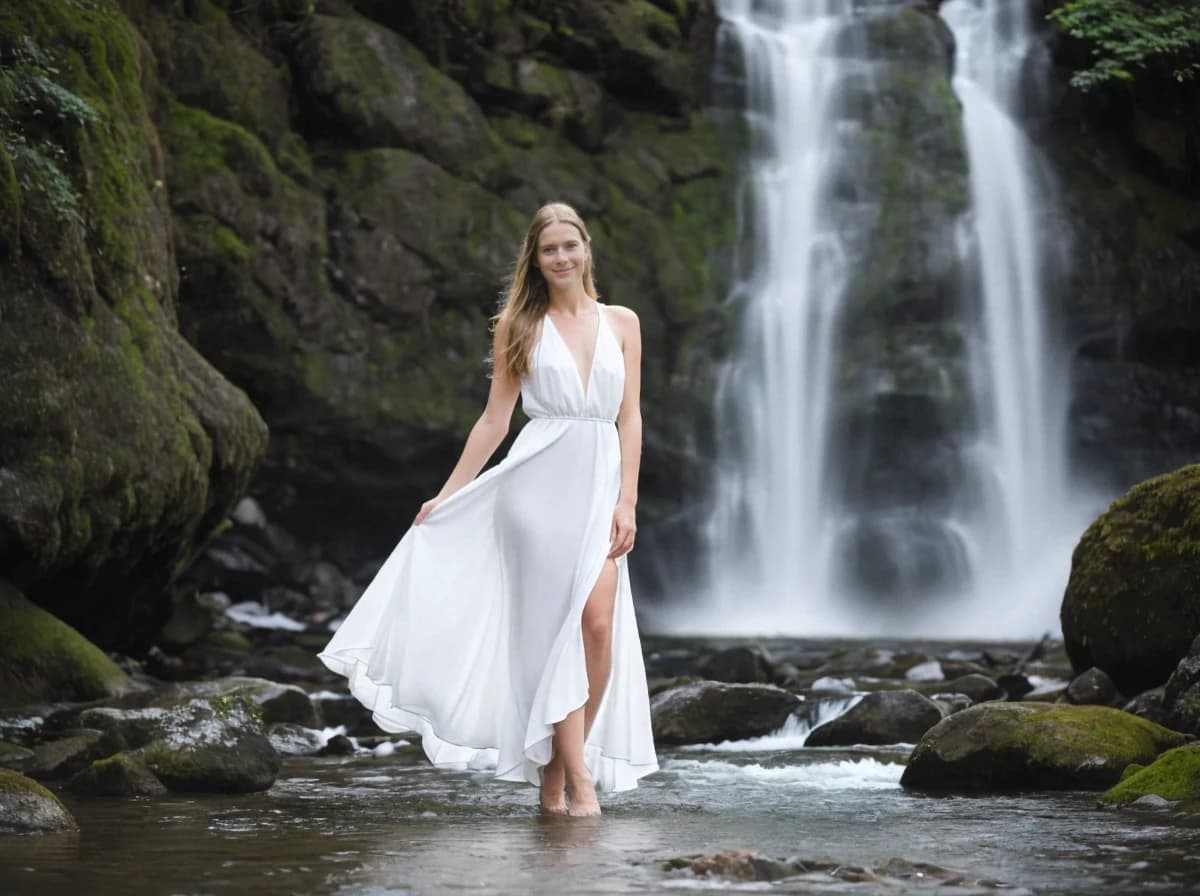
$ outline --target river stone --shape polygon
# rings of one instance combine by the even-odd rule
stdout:
[[[141,759],[133,753],[122,752],[109,757],[94,761],[91,765],[81,770],[67,782],[67,788],[73,792],[90,795],[128,797],[141,796],[156,796],[166,793],[167,789]]]
[[[89,729],[81,729],[61,732],[61,736],[43,743],[34,748],[34,758],[25,771],[27,775],[41,779],[68,777],[93,761],[125,748],[125,743],[118,733]]]
[[[1079,705],[1100,705],[1111,706],[1118,702],[1119,696],[1111,679],[1104,671],[1093,667],[1080,674],[1069,685],[1066,692],[1066,698],[1071,703]]]
[[[762,684],[731,684],[706,681],[674,688],[660,693],[651,700],[652,726],[656,742],[662,744],[704,743],[762,736],[779,729],[799,703],[794,695],[775,686]]]
[[[1107,805],[1122,806],[1153,796],[1173,802],[1182,802],[1183,808],[1193,812],[1200,812],[1200,744],[1193,743],[1164,752],[1147,765],[1133,764],[1128,767],[1118,783],[1101,796],[1101,801]]]
[[[973,673],[948,682],[936,682],[937,691],[943,693],[957,693],[966,695],[975,703],[979,703],[1004,699],[1007,695],[1005,691],[990,677],[977,673]]]
[[[1188,656],[1181,660],[1167,683],[1163,692],[1162,706],[1165,716],[1165,725],[1176,730],[1200,736],[1200,637],[1196,638]]]
[[[1135,693],[1165,683],[1200,632],[1200,465],[1192,465],[1140,483],[1119,499],[1087,529],[1074,551],[1071,571],[1060,612],[1066,650],[1075,669],[1081,671],[1093,666],[1103,669],[1123,693]]]
[[[83,701],[121,694],[130,690],[132,686],[127,676],[97,647],[84,638],[78,631],[29,601],[7,581],[0,579],[0,706],[15,706],[34,702]]]
[[[973,705],[972,701],[966,695],[959,693],[935,693],[929,698],[941,709],[943,717],[954,713],[961,711]]]
[[[805,746],[843,746],[859,744],[875,745],[918,742],[922,735],[942,719],[942,710],[934,701],[912,690],[901,690],[870,693],[843,715],[814,729],[805,742]]]
[[[374,723],[369,709],[349,693],[339,694],[328,692],[310,695],[322,724],[327,727],[343,726],[348,734],[354,736],[377,735],[384,732]]]
[[[296,685],[282,684],[262,678],[232,676],[223,678],[178,685],[177,694],[187,698],[199,698],[241,696],[249,698],[259,709],[264,724],[291,723],[311,728],[318,727],[320,722],[316,709],[307,693]]]
[[[705,658],[699,666],[699,674],[706,679],[728,683],[771,683],[773,679],[773,671],[774,661],[764,647],[757,645],[737,645],[717,652]]]
[[[11,770],[0,769],[0,833],[36,833],[78,830],[78,826],[69,812],[56,796],[37,782]]]
[[[1166,713],[1163,706],[1164,685],[1141,693],[1126,703],[1123,710],[1165,727],[1174,727],[1166,723]]]
[[[86,710],[80,714],[81,722],[101,729],[120,732],[134,749],[133,755],[144,763],[170,790],[186,792],[215,792],[232,793],[260,791],[270,787],[279,771],[280,758],[263,731],[258,710],[246,695],[197,698],[173,706],[126,710],[105,707]]]
[[[24,773],[35,756],[34,751],[24,747],[4,741],[0,741],[0,767]]]
[[[996,791],[1073,789],[1096,790],[1113,786],[1129,763],[1148,763],[1164,750],[1179,746],[1189,738],[1117,709],[1096,706],[1050,705],[1035,703],[993,703],[976,706],[946,718],[928,731],[915,748],[901,779],[902,786],[922,791]]]
[[[281,756],[305,756],[318,755],[325,745],[325,741],[320,732],[300,725],[285,723],[270,725],[268,736],[272,745]]]

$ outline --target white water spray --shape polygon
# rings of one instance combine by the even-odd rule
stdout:
[[[961,250],[966,284],[962,326],[968,346],[976,421],[962,420],[962,462],[967,475],[938,526],[958,543],[967,570],[962,592],[914,607],[865,606],[836,581],[838,527],[861,508],[836,506],[829,487],[848,458],[831,455],[832,379],[839,365],[838,324],[850,266],[872,261],[851,256],[825,205],[832,159],[865,135],[836,100],[846,78],[874,79],[871,61],[847,57],[834,50],[839,31],[858,17],[901,4],[844,0],[727,0],[719,4],[725,39],[736,42],[744,68],[752,150],[741,227],[749,247],[730,299],[739,317],[741,341],[720,380],[717,399],[719,449],[714,506],[708,529],[712,561],[708,591],[688,604],[676,604],[651,625],[666,632],[1027,636],[1054,628],[1072,546],[1093,507],[1079,510],[1069,488],[1065,452],[1066,385],[1044,318],[1044,278],[1039,210],[1045,191],[1035,178],[1034,152],[1019,125],[1020,89],[1034,41],[1023,0],[950,0],[941,9],[957,40],[954,89],[962,104],[973,208],[964,223]]]

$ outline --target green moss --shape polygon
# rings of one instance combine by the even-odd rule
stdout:
[[[1110,805],[1124,805],[1146,795],[1156,795],[1170,801],[1182,801],[1191,804],[1190,808],[1200,809],[1200,745],[1192,744],[1164,752],[1148,766],[1132,764],[1126,771],[1120,782],[1101,796],[1101,801]]]
[[[1065,645],[1073,666],[1079,671],[1094,665],[1106,671],[1122,691],[1135,693],[1164,682],[1200,631],[1200,465],[1194,465],[1142,482],[1117,501],[1087,529],[1075,550],[1062,610]]]
[[[1106,707],[1096,706],[1048,706],[1025,715],[1008,736],[997,741],[997,750],[1012,750],[1026,756],[1030,767],[1042,767],[1060,764],[1076,767],[1085,767],[1092,757],[1101,756],[1121,766],[1155,755],[1162,749],[1176,745],[1186,737],[1140,717]]]
[[[12,706],[41,700],[89,700],[121,693],[130,686],[126,675],[103,653],[75,630],[27,600],[7,582],[0,581],[0,705]]]
[[[20,246],[21,199],[20,190],[12,158],[1,139],[0,141],[0,261],[19,252]]]

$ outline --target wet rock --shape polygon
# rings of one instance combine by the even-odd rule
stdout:
[[[731,849],[712,854],[677,858],[664,863],[664,871],[687,870],[698,877],[719,877],[741,882],[771,882],[787,880],[795,887],[808,883],[813,886],[812,892],[832,890],[831,881],[852,885],[848,887],[837,887],[837,892],[875,892],[891,891],[913,885],[940,889],[960,887],[973,891],[1010,888],[1002,882],[988,879],[974,879],[961,872],[927,863],[894,858],[879,866],[869,867],[843,862],[798,858],[774,859],[755,850]],[[854,884],[867,885],[858,889]]]
[[[326,745],[320,751],[318,755],[325,756],[336,755],[351,755],[357,750],[350,738],[342,734],[337,734],[330,738]]]
[[[860,744],[876,745],[902,743],[915,743],[944,716],[940,707],[930,699],[914,691],[901,690],[870,693],[843,715],[813,730],[806,741],[805,746],[840,746]]]
[[[0,769],[0,833],[36,833],[78,830],[78,826],[69,812],[56,796],[35,781],[11,770]]]
[[[961,711],[973,705],[973,703],[970,698],[963,694],[957,693],[939,693],[931,695],[930,699],[941,709],[943,716],[947,716],[953,713]]]
[[[127,746],[118,734],[89,729],[60,732],[65,735],[38,745],[34,750],[34,758],[24,773],[36,778],[60,778],[69,776],[96,759],[113,754]]]
[[[259,709],[263,724],[292,723],[311,728],[319,727],[321,721],[308,694],[296,685],[279,683],[261,678],[231,676],[214,680],[181,684],[168,693],[186,698],[234,697],[245,696]]]
[[[1111,679],[1104,671],[1093,667],[1078,675],[1067,688],[1066,697],[1069,702],[1078,705],[1096,705],[1113,706],[1119,701],[1119,695]]]
[[[171,790],[189,792],[252,792],[270,788],[279,770],[281,759],[265,735],[257,709],[247,696],[226,696],[199,698],[171,706],[124,710],[107,707],[88,709],[80,714],[81,722],[102,730],[119,732],[134,750],[134,754]]]
[[[744,881],[774,881],[793,876],[801,870],[800,866],[790,861],[773,859],[756,851],[740,849],[731,849],[725,851],[692,859],[688,865],[689,870],[699,876],[715,876]]]
[[[1151,796],[1178,803],[1188,811],[1200,812],[1200,744],[1194,743],[1166,751],[1147,764],[1130,764],[1118,783],[1100,797],[1102,803],[1114,806],[1123,806],[1138,802]]]
[[[1126,703],[1123,710],[1165,727],[1174,727],[1167,724],[1166,719],[1166,713],[1163,706],[1164,685],[1141,693]]]
[[[194,590],[179,588],[173,596],[171,616],[168,622],[159,632],[157,640],[162,647],[171,652],[177,652],[201,641],[212,631],[217,619],[221,614],[212,604],[201,600]]]
[[[997,676],[995,680],[997,685],[1005,694],[1007,700],[1019,700],[1025,697],[1035,690],[1035,686],[1024,673],[1006,673]]]
[[[902,787],[933,791],[985,791],[1075,789],[1095,790],[1113,786],[1129,763],[1148,763],[1164,750],[1181,745],[1188,737],[1119,710],[1099,706],[1047,705],[1032,703],[991,703],[973,707],[945,718],[924,735],[913,752],[901,780]]]
[[[948,682],[939,682],[937,688],[938,692],[964,694],[976,703],[1005,699],[1006,695],[1005,691],[992,679],[982,674],[974,673]]]
[[[127,676],[98,648],[73,628],[28,600],[7,581],[0,579],[0,706],[12,707],[42,701],[91,700],[128,692],[133,686]]]
[[[144,762],[134,753],[122,752],[115,755],[94,761],[91,765],[81,770],[67,782],[67,788],[73,792],[88,795],[126,797],[157,796],[166,793],[167,789]]]
[[[1060,612],[1066,649],[1074,668],[1081,671],[1094,666],[1103,669],[1121,692],[1135,693],[1164,683],[1200,633],[1200,518],[1200,465],[1192,465],[1141,483],[1119,499],[1086,530],[1073,554],[1071,572]]]
[[[710,680],[729,683],[769,683],[773,681],[773,671],[774,661],[766,649],[758,645],[738,645],[720,651],[709,656],[700,664],[699,671],[700,676]]]
[[[34,751],[18,745],[0,741],[0,767],[24,773],[35,756]]]
[[[348,735],[357,736],[379,735],[383,733],[373,721],[369,710],[358,700],[349,694],[324,692],[310,695],[322,724],[327,727],[343,726]]]
[[[299,725],[287,723],[271,725],[268,731],[269,740],[278,753],[283,756],[307,756],[318,755],[325,745],[326,741],[319,731]]]
[[[1200,635],[1193,642],[1188,656],[1181,660],[1165,686],[1162,704],[1167,727],[1195,735],[1200,735]]]
[[[797,706],[798,700],[793,694],[771,685],[701,682],[671,689],[656,695],[651,702],[652,725],[656,742],[664,744],[702,743],[762,736],[779,728]]]

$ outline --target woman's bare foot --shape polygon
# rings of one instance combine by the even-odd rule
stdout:
[[[553,760],[543,768],[539,798],[540,808],[543,813],[553,815],[569,815],[565,795],[565,773],[560,762]]]
[[[588,775],[573,777],[567,784],[566,790],[569,802],[569,814],[573,817],[601,816],[601,809],[597,799],[593,783]]]

